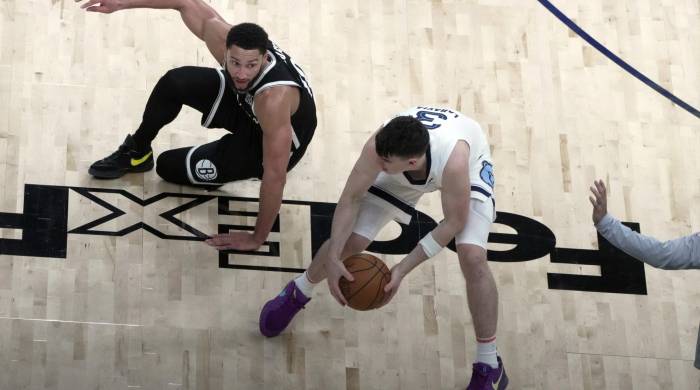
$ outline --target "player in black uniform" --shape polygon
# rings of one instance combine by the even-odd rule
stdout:
[[[231,132],[218,140],[207,144],[165,151],[157,157],[156,171],[165,181],[214,189],[226,182],[250,178],[261,178],[260,207],[254,233],[239,232],[214,236],[206,242],[218,249],[255,250],[267,239],[280,207],[287,173],[302,157],[314,133],[317,121],[313,93],[302,70],[287,55],[268,39],[267,33],[257,24],[247,23],[231,26],[213,9],[201,0],[89,0],[80,6],[88,11],[106,13],[129,8],[160,8],[177,10],[188,28],[205,43],[223,69],[188,66],[169,70],[156,84],[146,105],[142,123],[133,135],[127,135],[125,141],[114,153],[92,164],[88,173],[98,178],[108,179],[117,178],[129,172],[143,172],[154,168],[154,158],[151,143],[163,126],[175,119],[184,103],[202,113],[201,125],[208,128],[223,128]]]

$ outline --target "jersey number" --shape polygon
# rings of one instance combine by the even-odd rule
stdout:
[[[418,111],[416,114],[416,118],[423,123],[428,130],[439,128],[442,124],[434,122],[437,119],[442,120],[446,120],[449,118],[445,114],[428,111]]]

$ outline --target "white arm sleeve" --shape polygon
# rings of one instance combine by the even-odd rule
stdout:
[[[606,214],[595,226],[603,237],[613,245],[629,255],[638,259],[654,267],[664,269],[700,269],[700,233],[695,233],[691,235],[672,240],[661,242],[654,238],[640,234],[630,229],[609,214]]]

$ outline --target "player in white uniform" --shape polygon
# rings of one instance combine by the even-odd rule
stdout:
[[[493,192],[494,178],[489,146],[481,127],[473,120],[455,111],[441,108],[433,108],[418,106],[399,114],[398,116],[411,116],[421,121],[428,130],[429,146],[425,154],[425,170],[417,175],[409,172],[391,173],[381,171],[365,197],[359,220],[353,231],[369,238],[374,238],[380,229],[392,219],[405,224],[409,224],[411,216],[410,212],[424,193],[434,192],[443,188],[443,177],[446,165],[458,141],[465,141],[469,146],[469,185],[471,192],[470,197],[488,205],[476,205],[479,209],[493,208]],[[485,247],[488,231],[479,233],[464,229],[456,242],[467,242]],[[487,212],[495,219],[495,214],[492,210]],[[465,236],[470,233],[475,237],[469,238]],[[490,229],[490,224],[484,228]]]
[[[495,345],[498,305],[497,288],[487,262],[486,246],[490,227],[495,218],[495,202],[493,198],[494,177],[489,147],[484,133],[476,122],[451,109],[419,106],[406,111],[384,124],[366,143],[348,179],[334,214],[330,239],[322,245],[307,271],[288,283],[279,295],[266,303],[260,315],[260,330],[265,336],[272,337],[282,332],[301,308],[309,301],[314,285],[327,278],[331,293],[340,304],[347,304],[338,286],[340,276],[353,280],[341,260],[366,249],[380,230],[393,219],[401,223],[408,223],[416,203],[424,193],[440,190],[444,218],[433,231],[424,236],[406,257],[392,268],[390,283],[386,287],[386,303],[394,296],[403,278],[420,263],[435,255],[455,237],[461,270],[466,280],[469,309],[472,314],[477,342],[477,356],[468,390],[505,389],[508,381]]]

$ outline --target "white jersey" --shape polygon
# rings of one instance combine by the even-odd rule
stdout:
[[[401,211],[396,214],[396,219],[404,223],[410,221],[411,210],[423,194],[441,189],[443,185],[443,173],[447,162],[457,142],[461,140],[466,141],[470,148],[469,159],[469,179],[471,187],[471,198],[483,201],[493,197],[494,178],[492,161],[489,147],[485,134],[477,122],[456,111],[445,108],[418,106],[405,111],[396,116],[410,115],[421,121],[429,131],[429,147],[426,154],[426,178],[421,180],[412,179],[407,173],[392,174],[380,173],[373,186],[369,189],[367,199],[373,203],[378,202],[385,205],[387,201]]]

